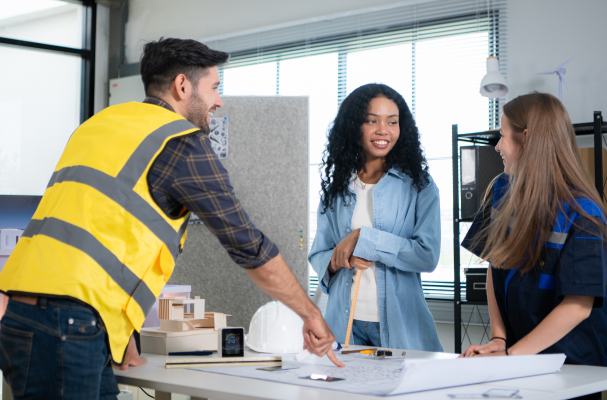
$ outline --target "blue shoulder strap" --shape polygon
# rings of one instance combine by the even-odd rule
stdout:
[[[509,188],[509,179],[508,175],[504,173],[498,176],[494,183],[494,195],[492,203],[492,210],[498,211],[501,207],[500,201],[504,196],[507,192]],[[493,220],[493,211],[491,220]]]
[[[574,221],[583,217],[583,215],[574,210],[566,201],[562,206],[562,209],[558,212],[554,227],[545,245],[547,247],[559,249],[563,248],[564,244],[567,239],[569,231]],[[584,211],[591,217],[600,217],[605,222],[607,221],[601,209],[593,200],[583,197],[579,197],[574,199]]]
[[[567,239],[569,231],[574,221],[583,217],[565,202],[557,215],[554,227],[545,244],[546,247],[558,249],[562,249]],[[495,180],[494,187],[494,196],[492,204],[492,214],[491,221],[494,220],[495,215],[501,207],[500,201],[507,192],[509,185],[509,178],[507,174],[502,174]],[[607,224],[607,220],[600,207],[593,200],[584,197],[580,197],[575,199],[583,210],[592,217],[600,217]],[[554,277],[547,275],[541,274],[539,286],[542,289],[555,289]],[[507,295],[509,282],[519,269],[511,269],[508,274],[505,281],[505,307],[507,312]]]

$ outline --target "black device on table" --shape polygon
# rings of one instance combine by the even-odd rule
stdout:
[[[203,356],[212,355],[214,351],[190,351],[188,352],[169,352],[168,355],[171,356]]]
[[[219,329],[218,336],[218,354],[222,357],[244,357],[244,328],[237,328],[229,327]]]

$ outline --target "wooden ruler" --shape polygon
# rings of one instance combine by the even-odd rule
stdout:
[[[229,363],[200,363],[178,364],[166,364],[165,369],[189,368],[199,368],[222,367],[249,366],[262,366],[264,367],[279,366],[283,365],[281,361],[275,362],[251,362]]]
[[[282,365],[282,357],[234,357],[230,358],[212,357],[190,357],[192,358],[180,359],[166,359],[165,369],[185,368],[202,367],[213,367],[236,366],[275,366]]]
[[[358,292],[362,273],[361,269],[357,269],[356,281],[352,301],[350,313],[347,330],[345,343],[344,344],[344,348],[349,348],[349,344],[351,336],[353,321],[355,311]]]

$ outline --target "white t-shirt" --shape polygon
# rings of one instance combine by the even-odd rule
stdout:
[[[378,303],[376,273],[375,275],[376,265],[373,261],[371,266],[362,272],[355,310],[354,319],[362,321],[379,322],[379,310]],[[350,186],[356,194],[356,203],[352,218],[351,229],[354,230],[363,227],[373,227],[373,210],[372,193],[376,184],[366,184],[364,191],[362,188],[363,184],[358,177],[350,181]],[[352,284],[355,285],[356,274],[354,274]],[[354,291],[352,285],[351,298],[353,297]]]

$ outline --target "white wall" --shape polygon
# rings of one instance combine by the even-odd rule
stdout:
[[[567,108],[573,123],[591,122],[593,118],[593,111],[602,111],[605,119],[607,115],[607,53],[605,49],[607,37],[607,25],[604,20],[607,13],[607,0],[510,0],[509,5],[508,48],[509,53],[508,74],[509,87],[508,100],[535,90],[558,95],[558,79],[556,75],[536,75],[537,72],[552,70],[575,55],[576,58],[566,66],[566,78],[570,91],[563,86],[563,102]]]
[[[566,78],[570,88],[570,93],[563,87],[563,101],[569,111],[573,122],[591,122],[593,110],[601,110],[607,115],[607,55],[604,42],[607,37],[607,26],[604,22],[604,17],[607,13],[607,0],[510,0],[508,14],[508,43],[509,61],[508,65],[509,99],[534,90],[558,94],[558,78],[554,75],[536,75],[537,72],[552,70],[571,57],[577,56],[567,67]],[[309,0],[304,2],[292,0],[234,0],[219,2],[192,0],[129,0],[129,21],[127,27],[127,63],[138,62],[141,54],[141,47],[145,41],[156,40],[161,36],[200,39],[293,21],[368,8],[371,4],[366,0]],[[414,1],[375,0],[372,5],[409,4]]]
[[[138,62],[141,54],[141,46],[147,41],[156,40],[162,36],[166,37],[187,38],[197,40],[272,25],[366,8],[398,3],[409,4],[421,0],[375,0],[371,3],[367,0],[308,0],[304,1],[294,0],[230,0],[226,1],[192,0],[129,0],[129,18],[126,34],[126,55],[128,63]]]

